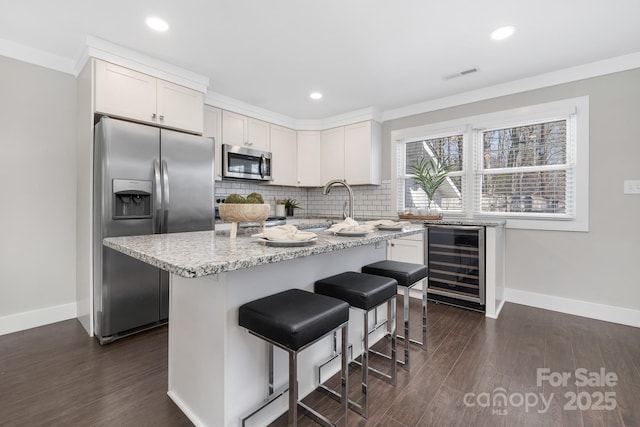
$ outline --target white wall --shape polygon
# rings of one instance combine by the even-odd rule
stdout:
[[[75,317],[75,283],[76,157],[76,84],[74,76],[0,56],[0,334],[11,332],[14,325],[20,325],[19,329],[65,318]]]
[[[640,195],[623,195],[623,179],[640,179],[640,69],[628,71],[516,94],[385,122],[383,126],[383,150],[390,154],[390,135],[392,130],[400,129],[518,107],[586,95],[590,97],[590,227],[589,233],[540,231],[508,229],[506,233],[507,254],[506,287],[518,292],[519,299],[542,295],[556,298],[556,303],[567,302],[563,298],[607,306],[628,313],[624,308],[631,309],[632,324],[640,324],[640,275],[637,258],[640,253]],[[385,172],[388,178],[390,168],[386,165]]]

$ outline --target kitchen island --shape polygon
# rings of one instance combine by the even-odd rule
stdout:
[[[238,326],[238,308],[244,303],[288,289],[297,288],[312,291],[316,280],[346,271],[359,271],[363,265],[386,259],[386,240],[424,232],[423,225],[412,225],[400,231],[376,231],[361,237],[342,237],[319,232],[317,242],[303,247],[271,247],[247,235],[232,240],[227,233],[210,231],[110,238],[104,239],[104,245],[171,273],[170,278],[168,365],[168,394],[195,425],[237,427],[242,419],[267,396],[267,343],[252,336]],[[299,354],[299,383],[300,397],[316,388],[318,381],[316,367],[330,355],[332,348],[331,338],[327,338]],[[286,410],[287,399],[280,399],[252,419],[255,425],[264,425]],[[275,350],[275,388],[287,383],[287,358],[283,351]],[[350,335],[354,354],[361,352],[362,325],[357,323],[360,317],[351,315]],[[383,318],[387,313],[382,309],[378,316]]]

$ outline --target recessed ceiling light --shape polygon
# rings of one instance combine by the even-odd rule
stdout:
[[[152,29],[156,31],[163,32],[168,31],[169,27],[168,23],[164,20],[160,18],[156,17],[148,17],[146,20],[146,24]]]
[[[316,100],[321,99],[323,95],[319,92],[313,92],[310,94],[310,98]]]
[[[511,26],[504,26],[499,28],[498,28],[493,31],[490,36],[493,40],[502,40],[507,38],[511,36],[515,31],[515,27]]]

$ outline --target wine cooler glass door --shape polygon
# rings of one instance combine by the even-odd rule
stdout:
[[[485,286],[484,227],[472,226],[428,226],[427,230],[425,254],[427,258],[426,263],[429,269],[428,293],[474,302],[485,305]]]

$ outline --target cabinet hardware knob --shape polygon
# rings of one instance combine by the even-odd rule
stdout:
[[[164,115],[160,115],[159,118],[161,121],[164,121]]]
[[[152,115],[152,119],[154,119],[155,120],[157,115],[155,114],[157,113],[153,113]]]

